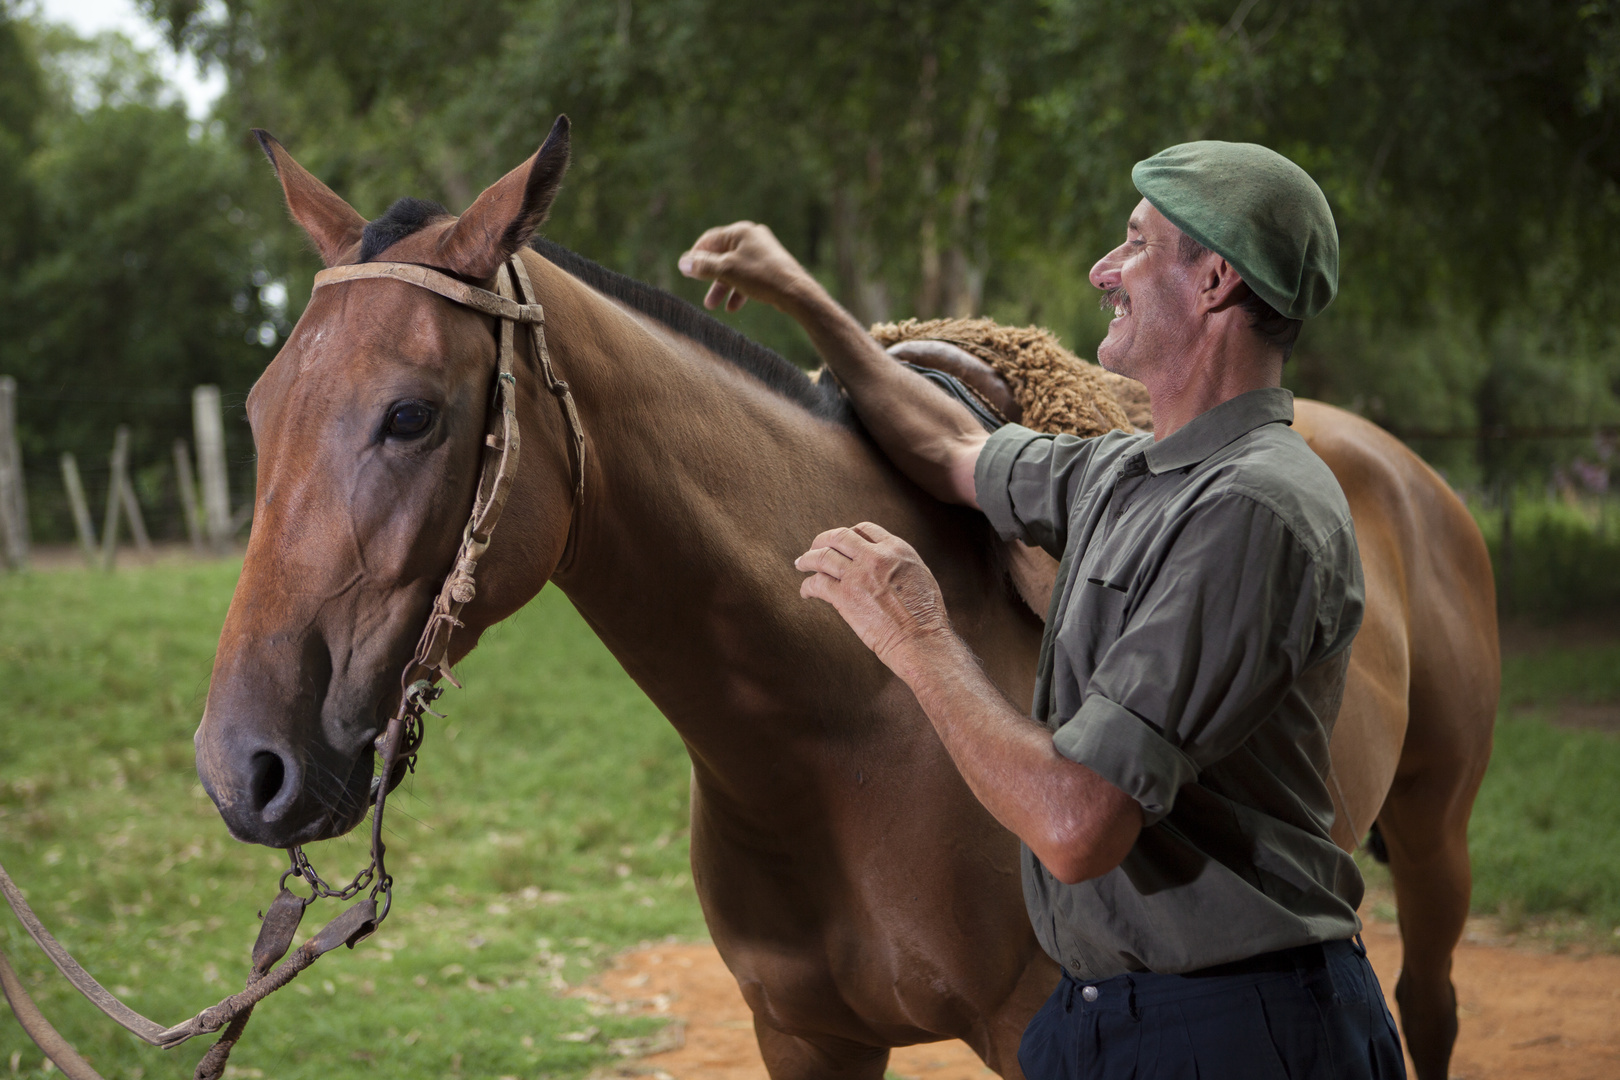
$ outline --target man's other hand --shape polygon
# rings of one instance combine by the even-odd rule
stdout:
[[[819,284],[784,247],[767,226],[745,221],[725,226],[708,229],[678,261],[679,271],[687,277],[714,282],[703,300],[708,309],[723,307],[735,313],[750,297],[790,313],[795,304],[806,296],[806,290],[819,290]]]
[[[910,544],[868,521],[852,527],[830,529],[816,537],[810,549],[794,561],[795,568],[812,575],[801,582],[801,597],[821,599],[831,604],[879,659],[894,669],[907,645],[950,629],[943,598],[934,576]]]

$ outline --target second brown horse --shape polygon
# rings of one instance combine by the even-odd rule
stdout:
[[[773,1078],[882,1077],[890,1046],[961,1037],[1003,1076],[1017,1077],[1017,1039],[1058,975],[1036,946],[1022,907],[1015,842],[970,796],[912,697],[824,605],[801,602],[792,559],[828,523],[872,519],[912,541],[939,576],[955,624],[1012,700],[1028,703],[1041,625],[1007,585],[1005,554],[978,515],[934,502],[897,474],[871,445],[837,394],[685,305],[550,246],[526,251],[566,168],[568,130],[561,119],[542,148],[456,218],[429,204],[405,202],[370,224],[265,136],[291,210],[330,266],[386,256],[486,283],[506,257],[521,250],[544,307],[553,361],[577,399],[587,439],[585,503],[574,504],[570,449],[558,411],[525,352],[518,366],[523,463],[452,653],[456,657],[553,579],[679,732],[693,760],[692,859],[695,883],[715,942],[753,1010],[761,1050]],[[371,279],[320,289],[248,400],[259,460],[254,531],[221,639],[197,746],[198,773],[235,836],[278,847],[341,834],[361,820],[373,765],[371,749],[470,505],[494,363],[493,321],[403,283]],[[1443,1076],[1455,1023],[1447,973],[1468,900],[1465,823],[1488,747],[1496,663],[1488,568],[1478,534],[1442,483],[1406,452],[1354,418],[1325,409],[1300,416],[1351,495],[1369,578],[1369,631],[1353,662],[1365,712],[1347,708],[1334,748],[1351,820],[1359,830],[1378,812],[1389,841],[1409,953],[1403,985],[1407,1034],[1424,1078]]]

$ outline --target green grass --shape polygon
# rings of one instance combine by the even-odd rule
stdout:
[[[1620,926],[1620,738],[1606,732],[1564,729],[1550,722],[1558,706],[1567,702],[1620,704],[1620,643],[1612,641],[1577,647],[1550,648],[1504,660],[1502,702],[1492,760],[1471,821],[1470,846],[1475,871],[1474,910],[1501,915],[1511,929],[1528,916],[1555,916],[1559,921],[1582,924],[1599,941],[1620,947],[1613,930]]]
[[[489,636],[460,670],[468,686],[440,703],[451,719],[433,723],[419,773],[390,801],[390,862],[398,877],[396,910],[378,938],[326,958],[259,1011],[235,1060],[243,1075],[270,1078],[580,1076],[611,1061],[610,1042],[652,1034],[656,1022],[616,1016],[559,989],[583,982],[617,951],[643,940],[704,935],[687,865],[687,762],[678,738],[556,591],[552,590]],[[94,974],[150,1016],[172,1024],[240,986],[259,911],[270,899],[282,856],[232,842],[194,777],[190,742],[237,567],[217,562],[98,574],[74,570],[0,578],[0,677],[7,692],[0,732],[0,854],[50,925]],[[1474,813],[1475,910],[1522,920],[1553,919],[1584,926],[1587,938],[1620,944],[1620,738],[1549,723],[1560,701],[1620,702],[1620,645],[1612,642],[1508,659],[1495,755]],[[205,1039],[170,1055],[142,1047],[69,991],[6,913],[0,917],[0,941],[62,1031],[112,1080],[188,1076]],[[0,1077],[17,1053],[20,1075],[40,1075],[41,1057],[7,1013],[0,1017]],[[321,844],[312,852],[329,877],[350,873],[366,860],[363,837]],[[328,912],[317,909],[304,931],[316,929]]]
[[[491,635],[459,671],[468,687],[440,702],[451,719],[433,722],[420,771],[390,802],[390,864],[397,878],[395,911],[380,934],[354,951],[331,954],[259,1010],[233,1063],[273,1078],[579,1076],[610,1060],[610,1041],[650,1034],[656,1022],[614,1016],[558,989],[584,980],[618,950],[642,940],[704,935],[687,865],[687,762],[678,738],[558,593],[551,590]],[[231,841],[194,776],[190,739],[204,700],[212,655],[237,567],[207,563],[100,574],[69,571],[0,578],[0,677],[8,693],[0,729],[0,855],[49,925],[92,973],[153,1019],[172,1024],[239,987],[261,909],[270,901],[283,855]],[[171,1054],[147,1049],[79,1000],[6,913],[0,941],[57,1025],[108,1078],[186,1076],[210,1040],[198,1040]],[[16,1053],[22,1075],[38,1075],[42,1057],[4,1009],[0,1014],[0,1076]],[[350,874],[365,862],[365,840],[357,835],[311,849],[329,879]],[[305,917],[308,934],[338,909],[325,904]]]
[[[1620,704],[1620,642],[1612,639],[1583,646],[1548,646],[1527,654],[1504,657],[1502,694],[1491,762],[1471,816],[1469,837],[1473,874],[1472,911],[1495,918],[1502,933],[1527,932],[1541,943],[1620,951],[1620,737],[1608,732],[1569,729],[1554,722],[1561,704]],[[1360,851],[1356,857],[1371,888],[1389,889],[1389,871]],[[1381,897],[1371,907],[1375,917],[1394,919],[1394,905]]]

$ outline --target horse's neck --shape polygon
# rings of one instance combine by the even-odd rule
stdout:
[[[752,738],[853,735],[892,715],[893,680],[827,604],[800,599],[793,560],[822,529],[874,519],[914,543],[942,574],[948,600],[972,610],[1000,592],[987,588],[982,527],[964,512],[935,503],[897,475],[859,431],[817,417],[742,370],[651,320],[576,284],[565,305],[548,302],[548,322],[571,324],[576,332],[554,332],[552,349],[580,400],[591,463],[573,556],[555,579],[625,667],[701,755],[747,734]]]

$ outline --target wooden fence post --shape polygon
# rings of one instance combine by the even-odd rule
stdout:
[[[25,476],[16,431],[16,382],[12,376],[0,376],[0,534],[0,542],[4,549],[5,561],[15,569],[24,569],[28,562],[29,543]]]
[[[204,385],[195,387],[193,397],[194,426],[202,491],[204,519],[210,545],[221,555],[228,551],[232,536],[220,395],[218,386]]]
[[[121,490],[121,503],[129,522],[131,533],[138,551],[143,554],[149,554],[151,550],[150,540],[133,486],[126,471]]]
[[[60,459],[61,469],[80,543],[88,564],[93,567],[98,563],[97,543],[93,524],[75,457],[71,452],[63,452]]]
[[[103,530],[101,560],[103,569],[111,570],[114,564],[118,526],[124,486],[127,482],[126,474],[129,437],[129,428],[125,425],[120,425],[116,428],[114,446],[110,459],[110,472],[107,507]]]
[[[196,489],[196,483],[192,468],[189,446],[184,438],[177,438],[174,443],[173,450],[182,509],[188,537],[194,550],[201,553],[204,543]]]

